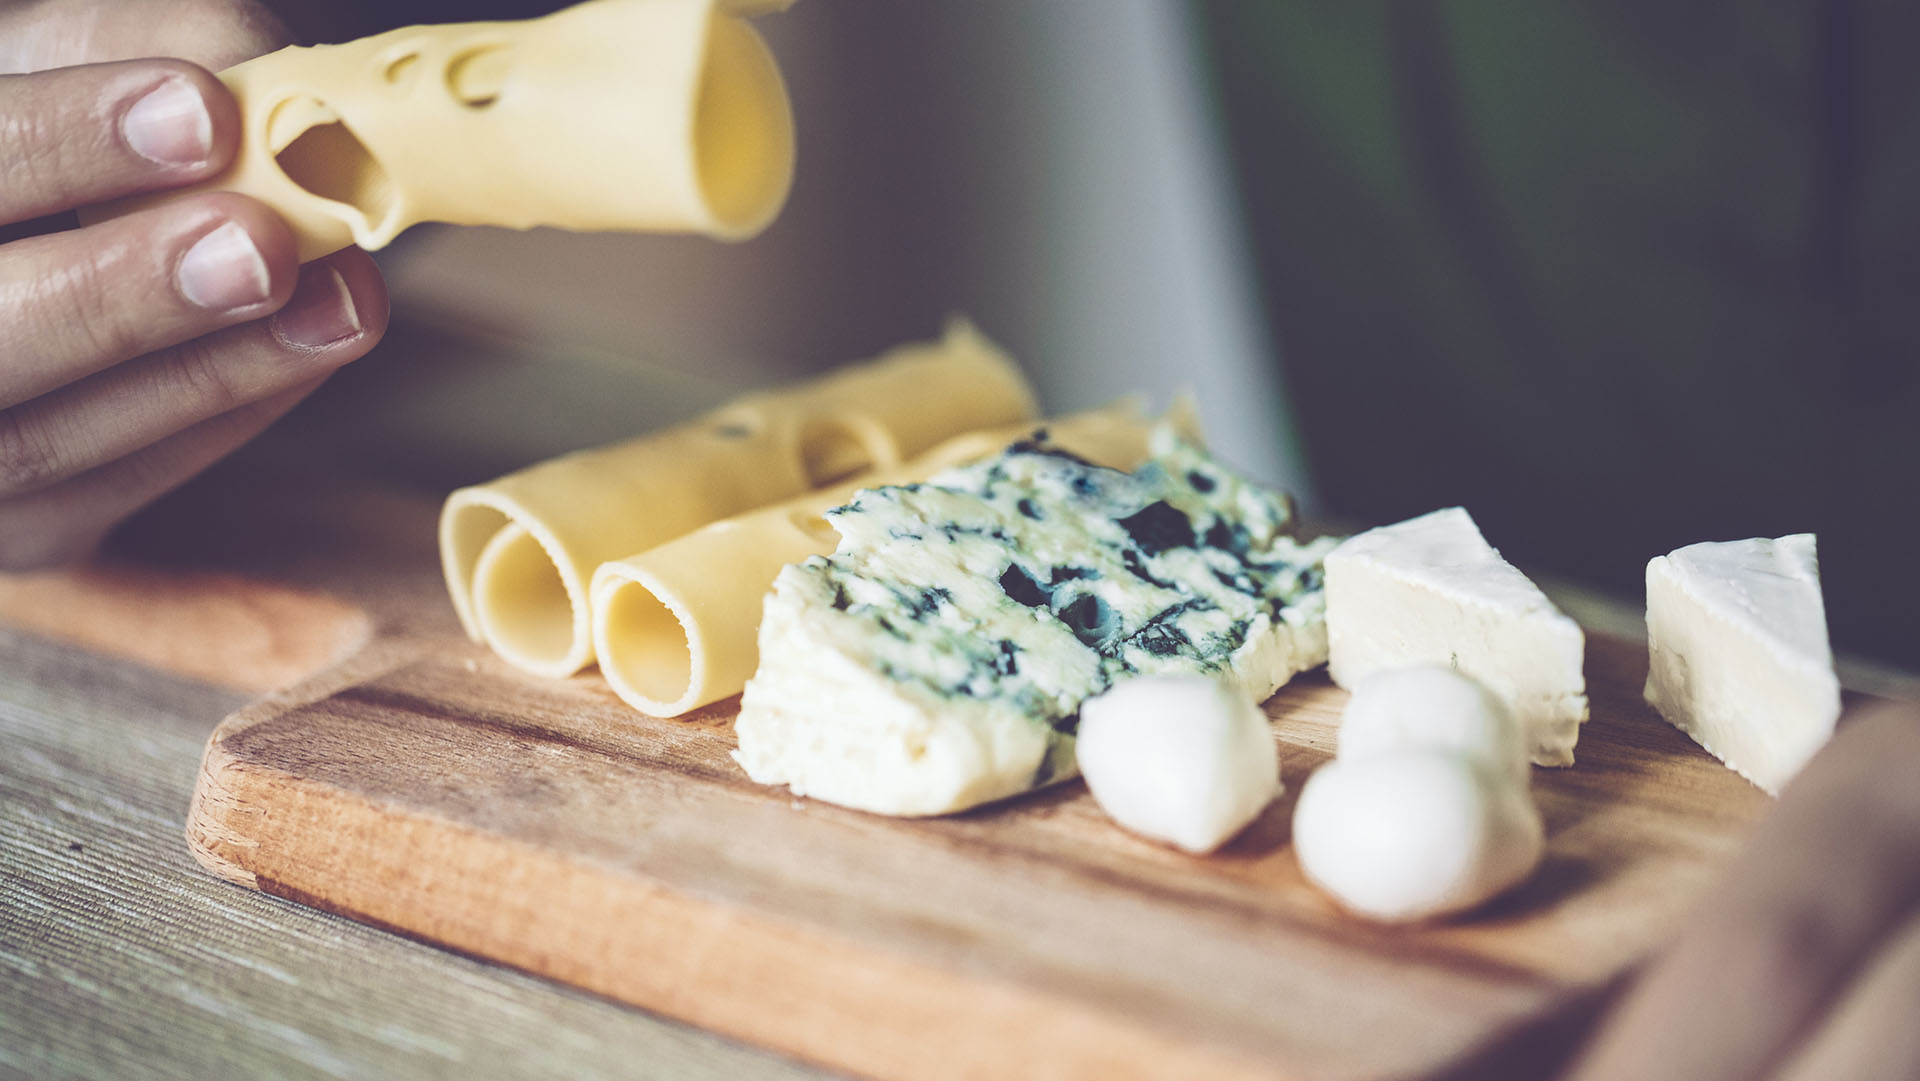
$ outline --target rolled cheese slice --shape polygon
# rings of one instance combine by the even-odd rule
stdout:
[[[89,223],[194,191],[225,190],[246,193],[272,206],[294,227],[303,263],[352,244],[378,250],[404,229],[421,221],[593,230],[692,232],[742,239],[766,227],[785,200],[793,174],[794,143],[790,104],[775,60],[745,16],[786,7],[792,0],[592,0],[536,20],[407,27],[344,44],[285,48],[220,73],[239,102],[243,128],[235,163],[220,176],[194,187],[94,207],[81,216]]]
[[[1023,422],[1036,414],[1032,392],[1013,362],[964,322],[954,322],[940,341],[903,346],[875,360],[787,388],[747,395],[699,419],[620,444],[566,455],[449,495],[440,520],[440,552],[450,595],[466,633],[523,670],[554,677],[570,675],[594,660],[588,582],[599,564],[645,551],[711,522],[846,479],[866,469],[891,468],[956,433]]]
[[[758,664],[757,639],[764,597],[783,566],[833,552],[840,538],[823,513],[848,502],[859,488],[920,482],[945,469],[987,458],[1036,430],[1031,424],[960,435],[899,466],[862,475],[859,479],[707,525],[643,553],[600,565],[591,584],[593,639],[602,674],[621,699],[646,714],[669,718],[740,692]],[[1131,470],[1146,458],[1152,421],[1136,397],[1044,424],[1049,442],[1099,464]],[[1190,409],[1181,403],[1171,421],[1188,431],[1194,427]]]

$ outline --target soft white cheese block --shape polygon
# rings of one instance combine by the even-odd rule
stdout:
[[[1828,638],[1813,534],[1696,544],[1650,560],[1646,574],[1650,670],[1645,697],[1664,717],[1754,784],[1774,795],[1831,736],[1842,707]]]
[[[1309,880],[1354,913],[1386,922],[1416,921],[1472,908],[1525,880],[1539,864],[1544,848],[1544,824],[1525,788],[1465,755],[1429,747],[1409,747],[1350,759],[1343,756],[1323,765],[1308,778],[1295,809],[1292,840],[1302,869]]]
[[[1508,706],[1477,681],[1445,666],[1424,665],[1377,672],[1358,682],[1342,714],[1336,755],[1349,762],[1387,752],[1411,749],[1437,750],[1465,756],[1524,790],[1531,780],[1527,743]]]
[[[1378,670],[1430,664],[1445,665],[1474,678],[1507,704],[1521,724],[1532,763],[1550,766],[1571,765],[1580,727],[1589,715],[1583,673],[1584,636],[1577,624],[1556,609],[1542,592],[1491,547],[1463,508],[1453,507],[1356,535],[1328,555],[1325,561],[1330,674],[1337,684],[1350,689]]]
[[[996,459],[943,474],[926,483],[862,491],[827,518],[842,537],[834,553],[783,569],[765,603],[759,642],[760,666],[742,694],[735,757],[756,782],[789,785],[794,793],[879,813],[917,816],[952,812],[1075,776],[1075,735],[1080,704],[1122,679],[1144,675],[1211,674],[1258,702],[1295,674],[1326,659],[1320,560],[1336,541],[1295,542],[1286,498],[1244,481],[1192,445],[1162,440],[1153,459],[1133,474],[1097,467],[1042,444],[1020,444]]]
[[[1198,853],[1212,852],[1248,825],[1282,791],[1277,748],[1265,714],[1238,688],[1205,676],[1159,676],[1126,679],[1083,704],[1076,742],[1077,761],[1091,794],[1109,816],[1129,830]]]

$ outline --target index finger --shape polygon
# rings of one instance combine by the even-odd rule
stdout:
[[[71,67],[30,74],[0,76],[0,223],[13,223],[145,191],[182,186],[215,176],[230,164],[238,142],[239,114],[231,95],[213,74],[185,60],[150,59]]]

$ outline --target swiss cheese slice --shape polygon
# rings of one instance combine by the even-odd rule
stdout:
[[[1646,576],[1650,668],[1645,697],[1664,717],[1754,784],[1775,795],[1831,735],[1842,707],[1828,638],[1813,534],[1799,534],[1780,538],[1694,544],[1649,561]]]
[[[588,582],[598,565],[647,550],[713,521],[843,480],[869,468],[891,468],[957,433],[1027,421],[1036,412],[1031,390],[1013,363],[967,324],[955,322],[940,341],[899,347],[880,358],[796,386],[748,395],[696,420],[620,444],[570,454],[449,495],[439,524],[442,565],[455,608],[467,633],[518,666],[541,675],[569,676],[594,660]]]
[[[752,235],[773,220],[792,183],[794,140],[790,104],[774,58],[745,16],[787,6],[780,0],[592,0],[535,20],[407,27],[344,44],[286,48],[221,72],[242,113],[242,134],[234,165],[202,185],[91,208],[82,217],[89,222],[197,191],[245,192],[276,209],[295,230],[302,262],[353,244],[377,250],[410,225],[423,221],[586,230],[697,232],[730,239]]]

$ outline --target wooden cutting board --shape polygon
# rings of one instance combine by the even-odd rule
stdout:
[[[1624,969],[1667,932],[1729,856],[1767,800],[1641,705],[1642,647],[1595,636],[1586,663],[1593,708],[1573,769],[1534,771],[1550,838],[1544,866],[1523,889],[1467,921],[1404,929],[1379,929],[1344,916],[1303,882],[1287,840],[1294,794],[1331,749],[1343,694],[1318,673],[1298,679],[1268,703],[1289,794],[1219,855],[1199,859],[1136,838],[1109,824],[1078,781],[977,812],[933,820],[895,820],[840,809],[753,784],[729,759],[731,701],[676,722],[635,715],[591,673],[556,682],[518,674],[457,634],[431,548],[434,507],[408,499],[272,488],[174,507],[177,526],[134,537],[138,557],[88,572],[0,581],[0,617],[182,671],[262,690],[301,666],[321,668],[223,721],[208,744],[186,834],[209,870],[237,883],[492,959],[817,1062],[873,1078],[1377,1078],[1415,1076]]]

